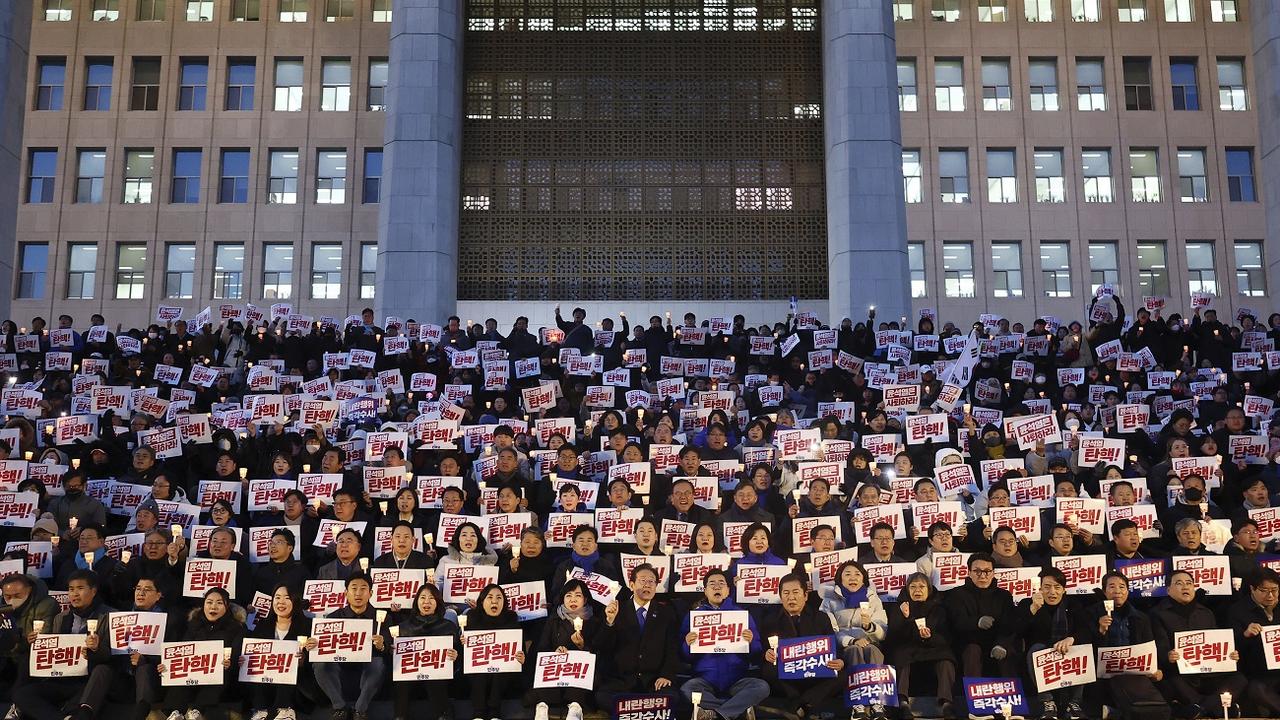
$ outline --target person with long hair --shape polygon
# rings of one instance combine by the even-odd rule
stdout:
[[[598,656],[610,653],[615,643],[614,625],[617,619],[618,605],[616,600],[600,610],[589,589],[581,580],[572,579],[563,586],[559,603],[553,614],[544,625],[540,637],[533,647],[534,653],[562,653],[572,650],[592,652]],[[592,691],[574,688],[546,688],[530,690],[526,695],[526,704],[537,706],[535,718],[544,718],[550,707],[567,706],[565,717],[569,720],[582,718],[584,705],[593,705]]]
[[[467,631],[521,629],[517,616],[509,607],[505,594],[499,585],[489,584],[478,593],[475,608],[466,613]],[[512,673],[471,675],[470,697],[475,718],[481,720],[486,717],[498,720],[503,700],[514,692],[519,685],[520,675]],[[515,659],[523,665],[526,657],[523,651],[516,653]]]
[[[390,625],[382,629],[386,635],[385,642],[390,649],[394,643],[393,637],[434,637],[443,636],[451,638],[453,644],[447,652],[449,662],[456,662],[460,651],[459,630],[455,621],[446,616],[447,607],[444,603],[439,589],[434,584],[424,583],[419,589],[411,606],[400,612],[394,625],[396,633],[392,634]],[[430,709],[428,716],[442,720],[449,720],[453,717],[449,695],[450,680],[429,680],[425,681],[398,681],[393,684],[394,717],[398,720],[405,720],[410,717],[411,702],[416,697],[421,697],[424,689]]]
[[[218,716],[223,699],[235,697],[237,673],[235,669],[245,632],[245,610],[232,603],[231,597],[224,588],[211,588],[204,593],[201,606],[191,610],[182,641],[218,641],[231,650],[231,658],[223,662],[224,675],[222,685],[171,686],[165,694],[163,706],[169,713],[166,720],[202,720],[207,716]],[[162,662],[156,669],[163,677],[164,667]]]
[[[910,720],[913,716],[910,710],[909,697],[913,664],[928,663],[937,679],[937,696],[945,718],[956,717],[952,701],[956,676],[956,664],[950,640],[946,633],[948,628],[947,615],[938,592],[923,573],[912,573],[907,579],[896,609],[888,614],[888,660],[897,669],[899,700],[899,718]]]
[[[835,576],[835,582],[821,589],[822,609],[831,614],[835,619],[838,631],[837,640],[846,664],[883,664],[884,656],[881,648],[886,636],[888,621],[884,606],[878,595],[870,585],[865,567],[857,561],[851,560],[839,564]]]
[[[249,634],[250,638],[264,640],[287,640],[310,635],[312,620],[305,615],[306,603],[299,593],[300,588],[287,584],[280,584],[272,592],[270,609],[266,617],[260,621]],[[250,720],[266,720],[272,707],[277,710],[273,720],[296,720],[297,716],[295,709],[299,693],[297,685],[277,683],[255,683],[249,685],[250,706],[253,710]],[[300,648],[298,662],[302,663],[305,655]]]

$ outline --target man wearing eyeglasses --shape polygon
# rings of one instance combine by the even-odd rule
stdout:
[[[1216,629],[1218,624],[1213,612],[1198,601],[1196,596],[1197,586],[1191,574],[1183,570],[1173,570],[1168,578],[1168,596],[1151,613],[1152,629],[1157,648],[1157,659],[1164,676],[1160,684],[1163,696],[1173,704],[1175,714],[1180,717],[1195,718],[1220,705],[1220,692],[1229,692],[1238,699],[1247,683],[1239,672],[1183,675],[1178,668],[1179,651],[1175,649],[1174,634],[1180,632]],[[1230,653],[1232,659],[1239,660],[1239,651]]]
[[[657,569],[646,562],[633,568],[628,577],[632,598],[620,601],[616,633],[617,645],[612,657],[614,671],[598,681],[596,693],[599,707],[611,711],[617,694],[638,693],[659,693],[672,695],[674,708],[674,682],[680,670],[680,660],[673,638],[677,630],[677,616],[669,603],[657,600],[658,578]]]
[[[690,630],[690,616],[686,615],[681,630],[683,641],[682,651],[686,660],[692,664],[693,676],[680,687],[683,693],[691,702],[695,692],[700,696],[699,710],[694,720],[734,720],[755,715],[753,708],[769,696],[770,690],[767,681],[753,675],[750,664],[761,657],[761,640],[754,619],[749,620],[749,628],[742,637],[749,645],[748,653],[736,654],[727,653],[691,654],[690,648],[697,638],[697,633]],[[742,610],[730,598],[731,586],[727,572],[713,568],[704,575],[703,597],[693,609],[703,611],[727,611]]]
[[[1280,600],[1280,575],[1268,568],[1259,568],[1245,581],[1247,595],[1239,599],[1227,612],[1235,634],[1236,646],[1241,656],[1240,669],[1248,683],[1245,694],[1247,703],[1254,706],[1250,711],[1254,714],[1266,717],[1280,717],[1280,670],[1268,670],[1267,653],[1271,652],[1275,641],[1268,637],[1272,644],[1264,641],[1264,634],[1274,632],[1280,621],[1277,605]]]
[[[1017,669],[1009,657],[1009,649],[1015,647],[1014,602],[1011,593],[994,583],[994,560],[988,553],[973,553],[967,561],[968,575],[964,584],[946,593],[943,605],[947,608],[957,652],[962,661],[963,677],[1010,677]]]

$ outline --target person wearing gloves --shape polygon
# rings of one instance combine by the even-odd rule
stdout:
[[[883,603],[870,586],[865,568],[861,563],[852,560],[842,563],[836,570],[836,581],[829,586],[824,586],[821,591],[822,600],[821,609],[835,617],[837,629],[837,640],[841,648],[841,655],[847,665],[870,664],[884,664],[884,655],[881,646],[886,636],[888,621]]]
[[[681,686],[682,692],[691,703],[695,692],[699,694],[700,704],[695,720],[738,720],[769,696],[770,690],[767,681],[752,675],[751,664],[761,656],[762,642],[755,621],[751,619],[742,639],[750,645],[747,654],[692,654],[689,649],[697,640],[698,634],[690,630],[690,615],[686,615],[680,630],[683,641],[682,652],[685,660],[692,664],[692,678]],[[692,610],[702,611],[723,611],[742,610],[729,598],[732,586],[727,572],[713,568],[704,575],[702,598]]]
[[[89,666],[88,677],[29,679],[13,689],[12,696],[15,705],[22,709],[24,715],[34,718],[72,718],[76,720],[91,720],[102,710],[108,693],[117,679],[116,669],[111,660],[109,647],[104,637],[106,617],[113,609],[107,606],[100,595],[98,575],[88,570],[76,570],[71,573],[67,584],[69,609],[58,614],[38,633],[33,626],[25,640],[29,648],[39,634],[85,634]]]
[[[581,580],[573,579],[563,585],[560,602],[553,615],[543,626],[541,636],[531,649],[535,653],[564,653],[571,649],[590,652],[600,657],[608,655],[615,644],[615,629],[619,608],[617,601],[613,601],[601,611],[593,600],[589,588]],[[547,720],[550,708],[554,706],[566,706],[565,720],[583,720],[583,706],[594,704],[591,691],[574,688],[546,688],[530,690],[526,695],[526,705],[536,705],[534,720]]]
[[[202,720],[218,711],[222,700],[235,697],[237,685],[237,663],[245,633],[245,610],[233,603],[229,594],[223,588],[211,588],[205,592],[201,607],[194,608],[190,613],[182,641],[219,641],[231,651],[231,658],[223,660],[224,678],[222,685],[203,685],[197,686],[175,685],[168,688],[163,703],[164,709],[169,712],[167,720]],[[156,669],[163,677],[164,667],[162,662]]]
[[[272,590],[270,610],[267,616],[256,625],[248,637],[261,640],[288,640],[311,635],[311,619],[305,615],[306,604],[301,595],[301,588],[282,582]],[[275,720],[297,720],[296,708],[299,695],[297,684],[276,684],[254,683],[249,685],[250,707],[254,709],[249,720],[266,720],[272,708],[276,709]],[[304,652],[299,648],[299,656],[305,656]]]
[[[837,656],[825,664],[836,673],[836,677],[795,680],[779,680],[777,642],[781,639],[828,635],[837,630],[836,622],[830,613],[809,602],[810,596],[807,577],[792,572],[779,581],[779,595],[782,605],[763,624],[770,648],[764,651],[762,671],[770,685],[773,697],[781,700],[783,714],[798,717],[808,717],[813,711],[826,705],[844,689],[842,674],[846,662]]]
[[[443,601],[440,591],[434,584],[424,583],[419,589],[411,606],[397,614],[396,623],[383,629],[385,643],[391,649],[396,638],[445,636],[452,639],[452,645],[447,652],[448,659],[453,663],[458,659],[461,646],[459,640],[459,629]],[[411,715],[411,702],[416,697],[422,697],[424,689],[430,710],[428,717],[450,720],[452,716],[449,692],[450,680],[428,680],[424,681],[398,681],[393,683],[394,717],[398,720],[407,720]]]
[[[956,664],[949,637],[945,634],[949,631],[947,613],[940,596],[927,577],[917,572],[908,576],[896,609],[888,613],[888,661],[896,668],[899,697],[899,719],[908,720],[914,717],[910,709],[909,696],[914,663],[929,663],[937,678],[937,696],[944,718],[956,717],[952,700],[956,675]]]
[[[1015,649],[1014,605],[1011,593],[994,582],[994,561],[990,554],[979,552],[971,555],[967,561],[968,575],[964,584],[945,593],[944,602],[950,622],[949,627],[959,653],[964,677],[1011,677],[1015,672],[1015,666],[1010,657],[1010,651]]]
[[[351,720],[368,720],[369,707],[386,678],[387,663],[384,655],[386,648],[384,637],[379,633],[376,611],[370,604],[372,584],[368,575],[359,573],[349,577],[345,583],[347,604],[326,617],[336,619],[366,619],[374,621],[373,652],[370,662],[358,665],[346,663],[313,663],[313,670],[316,681],[331,703],[333,720],[347,720],[349,711]],[[357,680],[358,694],[352,699],[346,691],[346,679],[353,676]],[[317,643],[313,637],[308,639],[306,650],[313,650]]]

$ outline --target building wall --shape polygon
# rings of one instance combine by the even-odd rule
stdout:
[[[1119,23],[1115,2],[1103,2],[1099,22],[1075,22],[1071,0],[1052,0],[1054,20],[1037,24],[1024,19],[1023,2],[1009,2],[1008,22],[978,22],[978,0],[957,0],[958,22],[932,20],[933,0],[914,0],[914,20],[896,23],[898,56],[917,60],[918,111],[901,113],[904,149],[919,149],[923,166],[922,202],[907,205],[908,242],[924,243],[925,296],[913,299],[915,307],[938,307],[946,318],[993,312],[1024,320],[1038,313],[1078,319],[1092,294],[1088,245],[1092,240],[1118,243],[1120,292],[1128,307],[1138,303],[1146,292],[1138,283],[1138,243],[1146,241],[1165,241],[1169,283],[1169,311],[1186,311],[1190,302],[1185,242],[1212,240],[1221,299],[1216,306],[1267,308],[1263,298],[1239,297],[1232,246],[1236,240],[1262,241],[1267,234],[1262,203],[1229,202],[1224,153],[1226,147],[1253,148],[1255,173],[1260,176],[1257,103],[1247,0],[1238,1],[1238,23],[1211,22],[1209,0],[1193,0],[1194,21],[1187,23],[1166,22],[1163,1],[1147,0],[1147,19],[1141,23]],[[1066,202],[1053,204],[1035,202],[1032,154],[1037,147],[1063,148]],[[1129,148],[1159,148],[1162,202],[1134,203],[1130,196]],[[1085,148],[1110,148],[1115,200],[1109,203],[1084,203],[1080,152]],[[1209,202],[1179,203],[1177,164],[1172,161],[1179,147],[1205,147]],[[1046,298],[1038,251],[1041,241],[1070,242],[1071,298]],[[972,298],[947,297],[944,279],[943,243],[972,241],[975,289]],[[1247,112],[1219,111],[1215,64],[1218,57],[1244,58],[1249,96]],[[965,204],[942,203],[937,154],[943,149],[967,148],[971,201]],[[986,156],[987,148],[1016,149],[1017,202],[1003,204],[988,202]],[[996,297],[990,244],[1007,241],[1021,242],[1023,296]],[[1122,63],[1125,57],[1151,57],[1154,111],[1128,111],[1124,106]],[[937,58],[963,58],[965,112],[939,112],[934,101],[934,71]],[[1028,66],[1031,58],[1057,58],[1060,111],[1030,111]],[[981,64],[984,58],[1009,58],[1012,111],[982,111]],[[1076,58],[1104,58],[1107,110],[1077,111]],[[1174,111],[1169,58],[1196,57],[1201,110]]]
[[[30,3],[14,2],[0,6],[0,315],[7,315],[9,302],[13,295],[11,284],[14,278],[12,263],[14,257],[16,218],[23,139],[24,99],[26,92],[26,69],[28,54],[28,38],[30,23]]]

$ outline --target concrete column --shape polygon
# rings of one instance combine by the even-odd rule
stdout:
[[[456,310],[463,94],[462,53],[464,10],[461,0],[394,0],[390,43],[383,186],[380,210],[376,301],[378,318],[393,315],[425,322],[441,322]]]
[[[32,2],[0,2],[0,317],[9,317],[16,250],[16,221],[22,187],[23,124],[28,102],[26,77],[29,63],[29,42]],[[52,276],[47,276],[46,293],[51,290]]]
[[[1255,178],[1266,213],[1266,236],[1264,246],[1264,261],[1267,267],[1268,290],[1273,293],[1280,289],[1280,5],[1274,0],[1251,0],[1250,5],[1253,34],[1253,54],[1252,61],[1254,80],[1250,92],[1256,105],[1256,114],[1259,120],[1259,144]]]
[[[901,170],[901,132],[897,105],[896,46],[890,4],[881,0],[823,0],[820,18],[823,36],[823,72],[830,309],[830,322],[836,324],[843,318],[864,319],[868,305],[877,306],[877,319],[892,320],[911,313],[905,211]]]

